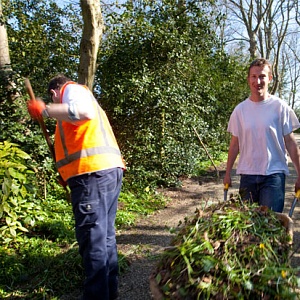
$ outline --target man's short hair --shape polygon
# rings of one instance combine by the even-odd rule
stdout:
[[[59,89],[67,82],[72,80],[62,74],[58,74],[49,81],[47,92],[51,95],[51,90]]]
[[[248,72],[248,77],[250,73],[250,69],[255,66],[264,67],[264,66],[268,66],[269,68],[269,75],[272,75],[272,64],[266,59],[262,58],[258,58],[253,61],[252,62],[249,67]]]

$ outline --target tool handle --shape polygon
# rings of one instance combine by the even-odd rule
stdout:
[[[298,200],[297,198],[294,198],[294,200],[292,204],[291,208],[289,212],[289,217],[292,217],[294,209],[295,209],[296,204]]]
[[[51,153],[52,157],[54,160],[55,162],[55,153],[54,148],[50,140],[50,138],[48,132],[46,128],[46,126],[42,118],[40,119],[39,117],[38,121],[41,128],[43,132],[43,134],[45,138],[49,149]]]
[[[224,183],[224,201],[227,201],[227,196],[229,185],[227,182],[225,185]]]
[[[35,100],[35,96],[33,90],[31,86],[31,84],[28,78],[25,78],[24,83],[25,81],[25,87],[28,94],[30,98],[30,99]]]
[[[46,140],[48,147],[54,160],[55,160],[55,155],[54,148],[51,142],[46,126],[44,122],[43,118],[38,118],[38,121],[41,128],[44,136]],[[25,87],[30,99],[34,100],[36,99],[30,82],[28,78],[26,78],[25,81]]]
[[[295,195],[291,208],[289,212],[289,217],[292,217],[293,212],[298,201],[300,197],[300,189],[296,191]]]
[[[42,130],[44,137],[46,141],[51,154],[54,161],[55,163],[55,151],[52,143],[51,142],[46,126],[44,122],[43,118],[38,118],[38,120],[40,127]],[[25,78],[24,83],[25,81],[25,87],[30,99],[34,100],[36,99],[30,82],[28,78]],[[60,174],[58,176],[58,181],[63,187],[66,191],[67,193],[67,197],[69,197],[68,189],[67,188],[67,184],[62,178]]]

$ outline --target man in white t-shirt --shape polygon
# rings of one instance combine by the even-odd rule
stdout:
[[[287,152],[288,152],[298,175],[295,185],[295,192],[300,188],[300,159],[299,150],[294,137],[293,131],[300,127],[298,119],[293,110],[282,100],[268,92],[268,86],[272,78],[272,65],[265,59],[261,58],[253,61],[249,67],[247,80],[250,88],[250,96],[245,100],[236,106],[231,115],[227,129],[232,135],[229,148],[226,172],[223,183],[231,186],[231,170],[236,159],[239,153],[239,159],[236,173],[241,175],[239,192],[243,200],[249,200],[267,206],[274,211],[282,213],[284,206],[285,182],[285,176],[289,174],[287,159]]]

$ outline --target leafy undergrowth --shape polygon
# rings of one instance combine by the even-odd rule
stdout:
[[[297,299],[297,289],[299,285],[299,280],[296,275],[299,270],[291,267],[289,262],[291,251],[291,237],[279,219],[278,215],[264,207],[242,203],[235,198],[225,202],[213,205],[202,211],[197,211],[194,217],[185,220],[169,248],[165,250],[152,276],[152,281],[156,290],[153,292],[160,295],[155,299],[288,299]]]
[[[135,194],[129,191],[121,192],[119,199],[118,210],[115,223],[117,229],[133,226],[138,218],[142,216],[148,215],[159,209],[163,208],[167,201],[161,194],[151,191],[148,187],[141,192]]]
[[[78,246],[75,238],[74,225],[74,221],[71,204],[63,199],[59,200],[59,196],[57,193],[54,197],[48,194],[47,199],[42,200],[39,208],[39,212],[35,222],[26,225],[26,232],[20,231],[14,236],[1,237],[0,246],[0,299],[50,299],[52,300],[59,299],[64,295],[68,295],[74,293],[80,294],[84,278],[84,273],[81,258],[78,252]],[[134,224],[136,218],[140,215],[146,215],[164,206],[164,197],[147,189],[135,194],[127,191],[122,192],[120,199],[120,203],[116,222],[117,228],[127,227]],[[121,274],[128,268],[128,262],[126,256],[119,253],[119,265]],[[0,227],[3,227],[5,219],[3,217],[0,221]]]

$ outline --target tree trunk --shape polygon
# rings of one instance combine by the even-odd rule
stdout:
[[[0,0],[0,67],[1,71],[10,70],[11,72],[11,64],[10,60],[9,49],[7,33],[5,25],[3,20],[4,18],[2,10],[2,1]]]
[[[277,92],[281,81],[285,74],[280,71],[280,66],[285,63],[280,61],[280,54],[285,39],[292,33],[291,29],[294,12],[293,10],[295,3],[294,1],[276,0],[251,0],[247,1],[237,0],[223,0],[224,5],[227,5],[228,9],[231,13],[229,17],[230,22],[236,19],[245,26],[245,30],[241,29],[241,36],[237,36],[237,41],[241,40],[249,42],[249,46],[250,56],[252,60],[258,57],[263,57],[267,59],[272,59],[273,67],[273,83],[270,92],[273,93]]]
[[[1,71],[8,69],[10,69],[11,71],[10,60],[9,51],[7,34],[5,25],[3,19],[4,19],[2,9],[2,1],[0,1],[0,65]]]
[[[80,2],[84,24],[83,29],[82,37],[80,47],[80,61],[78,75],[78,82],[87,85],[93,91],[93,84],[96,70],[97,66],[97,56],[99,47],[103,32],[104,27],[101,9],[100,1],[96,0],[81,0]]]
[[[18,97],[18,94],[15,89],[15,85],[11,79],[12,70],[11,65],[9,50],[8,37],[3,14],[2,5],[2,1],[0,0],[0,78],[2,82],[4,89],[6,95],[8,99],[12,101],[17,97]]]

